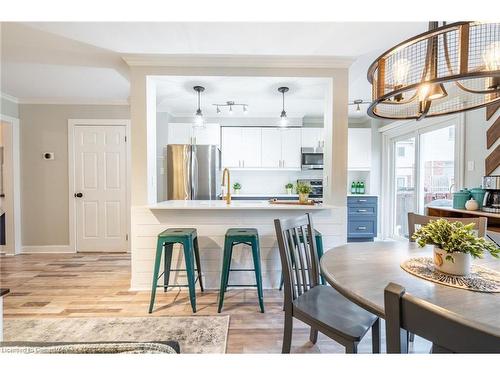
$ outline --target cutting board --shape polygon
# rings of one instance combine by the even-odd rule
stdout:
[[[311,200],[307,201],[306,203],[302,203],[297,200],[298,201],[288,200],[282,200],[272,199],[268,201],[270,204],[283,205],[300,205],[311,206],[315,205],[315,202]]]

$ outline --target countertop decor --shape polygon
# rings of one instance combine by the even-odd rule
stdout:
[[[471,272],[465,276],[460,276],[443,273],[436,270],[433,263],[433,259],[429,257],[417,257],[408,259],[401,264],[401,268],[414,275],[430,281],[456,288],[465,289],[478,292],[496,293],[500,293],[500,272],[478,265],[472,265]]]

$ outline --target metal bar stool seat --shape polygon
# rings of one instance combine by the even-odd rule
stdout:
[[[260,257],[260,251],[258,231],[253,228],[229,228],[226,233],[225,238],[222,269],[221,276],[221,282],[219,296],[218,312],[220,313],[223,307],[224,295],[228,287],[257,287],[260,310],[264,314],[264,306],[262,286],[262,279]],[[250,246],[252,251],[254,267],[253,269],[231,269],[231,262],[233,247],[239,244],[244,244]],[[241,284],[235,285],[228,285],[229,273],[232,271],[255,271],[256,284],[246,285]]]
[[[157,286],[163,287],[166,293],[168,287],[176,286],[177,287],[183,287],[188,286],[191,306],[194,314],[196,311],[196,302],[195,285],[198,280],[202,292],[204,291],[202,279],[197,233],[196,228],[169,228],[158,235],[151,294],[149,313],[153,311]],[[171,266],[174,244],[182,244],[186,269],[171,269]],[[176,285],[169,284],[170,271],[185,271],[187,274],[188,284]],[[164,253],[164,269],[163,273],[159,274],[162,255]],[[158,281],[163,275],[164,279],[164,285],[158,285]]]

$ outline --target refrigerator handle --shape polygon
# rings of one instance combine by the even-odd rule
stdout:
[[[190,152],[186,150],[185,149],[184,160],[184,170],[188,172],[184,174],[184,199],[187,200],[191,199],[189,192],[191,191],[190,186],[191,182],[190,181],[190,172],[189,174],[190,168],[190,162],[191,164],[190,157]]]

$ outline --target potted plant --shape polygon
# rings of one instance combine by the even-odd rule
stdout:
[[[312,190],[310,185],[308,184],[299,183],[296,188],[297,192],[299,195],[299,202],[302,203],[307,203],[308,201],[309,194],[310,194]]]
[[[460,222],[453,222],[443,219],[432,220],[427,224],[418,229],[414,234],[412,238],[416,240],[419,246],[434,245],[433,254],[434,264],[435,268],[442,272],[455,275],[467,275],[470,271],[472,258],[482,258],[485,252],[489,252],[493,257],[498,258],[500,255],[500,249],[483,238],[477,237],[473,232],[475,223],[464,224]]]
[[[290,195],[292,194],[293,184],[291,183],[287,183],[285,186],[287,194]]]
[[[241,184],[238,182],[237,182],[233,184],[233,188],[234,192],[235,195],[239,194],[239,193],[241,189]]]

